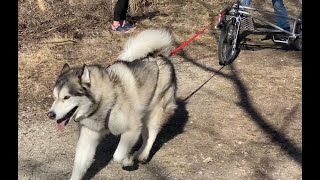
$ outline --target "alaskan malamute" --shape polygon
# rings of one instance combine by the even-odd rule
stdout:
[[[170,52],[172,38],[169,32],[163,29],[149,29],[141,32],[128,40],[124,47],[124,49],[118,57],[118,60],[108,67],[103,67],[100,65],[84,65],[81,67],[71,67],[67,64],[64,65],[53,89],[54,101],[51,108],[48,113],[49,118],[56,121],[59,128],[63,129],[72,120],[80,124],[80,136],[77,144],[74,165],[71,180],[77,180],[81,179],[93,161],[97,145],[104,135],[110,132],[115,135],[121,135],[120,141],[113,156],[113,160],[125,166],[131,166],[134,158],[140,161],[146,161],[158,133],[174,112],[176,108],[176,78],[174,68],[168,57]],[[143,144],[139,150],[132,155],[128,154],[139,139],[141,133],[143,140]]]

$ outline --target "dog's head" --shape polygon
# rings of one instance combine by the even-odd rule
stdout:
[[[81,118],[85,118],[95,102],[94,98],[91,96],[90,89],[90,73],[88,68],[85,64],[82,68],[70,68],[68,64],[64,64],[64,65],[54,87],[53,93],[54,101],[48,113],[47,114],[50,119],[57,121],[58,126],[61,130],[67,125],[70,120],[76,120]]]

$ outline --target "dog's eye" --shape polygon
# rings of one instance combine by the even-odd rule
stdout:
[[[69,99],[71,97],[69,96],[65,96],[64,99],[65,100]]]

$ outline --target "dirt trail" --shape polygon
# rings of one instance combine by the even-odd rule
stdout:
[[[257,51],[242,51],[239,57],[233,64],[218,71],[220,68],[215,57],[199,60],[195,63],[188,62],[188,58],[173,57],[176,69],[179,86],[178,96],[182,99],[187,97],[214,74],[213,78],[186,101],[179,103],[179,110],[173,120],[158,137],[151,161],[146,164],[140,164],[137,170],[131,171],[122,170],[119,164],[114,163],[111,159],[118,140],[108,136],[99,148],[98,157],[100,161],[95,163],[88,178],[95,174],[93,179],[301,179],[301,52],[265,49]],[[72,122],[64,132],[59,132],[56,128],[55,123],[48,120],[44,111],[32,117],[32,121],[37,122],[19,128],[19,179],[67,179],[72,169],[76,141],[77,139],[76,127]]]
[[[162,179],[226,180],[243,179],[278,179],[293,180],[302,179],[301,157],[302,147],[302,52],[283,50],[268,41],[263,42],[253,36],[233,64],[222,69],[217,60],[217,40],[220,34],[211,28],[194,41],[172,57],[178,80],[179,108],[167,126],[163,128],[156,140],[150,161],[145,164],[140,164],[131,171],[123,170],[120,165],[112,161],[112,155],[119,139],[108,135],[98,147],[96,159],[86,175],[86,179],[104,180],[137,179],[151,180]],[[61,1],[52,4],[51,11],[42,14],[31,3],[20,1],[19,11],[24,19],[19,18],[19,83],[18,180],[67,180],[71,174],[78,135],[75,123],[69,123],[65,131],[58,131],[55,123],[45,116],[52,102],[52,87],[56,77],[65,62],[73,66],[85,63],[100,63],[106,65],[114,61],[124,42],[131,34],[122,35],[109,33],[106,16],[108,7],[105,0],[98,0],[88,6],[67,6]],[[162,0],[155,6],[150,6],[144,13],[148,16],[140,16],[137,31],[150,27],[169,27],[174,35],[175,45],[179,45],[212,21],[226,1],[204,1],[182,0],[172,1]],[[290,0],[286,2],[290,13],[296,11],[294,2]],[[53,43],[51,42],[63,41],[63,43]]]

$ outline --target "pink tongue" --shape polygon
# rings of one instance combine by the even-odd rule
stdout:
[[[62,121],[62,122],[58,124],[58,128],[61,130],[63,130],[65,126],[65,122],[68,120],[66,120]]]

